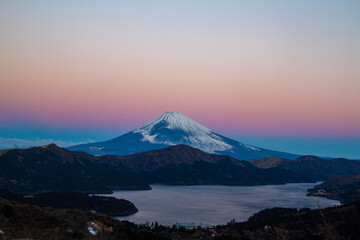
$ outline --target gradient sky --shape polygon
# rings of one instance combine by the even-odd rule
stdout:
[[[341,156],[360,159],[360,1],[243,1],[217,0],[109,1],[32,1],[2,0],[0,7],[0,147],[34,145],[53,140],[64,146],[80,142],[104,140],[120,135],[141,125],[167,111],[178,111],[220,133],[257,146],[304,154],[316,154],[324,156]]]

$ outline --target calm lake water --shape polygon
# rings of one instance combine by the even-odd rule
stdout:
[[[306,197],[306,190],[313,187],[315,183],[295,183],[297,184],[254,186],[223,186],[215,185],[181,186],[164,186],[152,185],[152,191],[115,191],[111,196],[121,199],[126,199],[134,203],[139,210],[138,213],[125,217],[118,218],[128,220],[136,223],[157,222],[164,225],[171,225],[177,222],[193,222],[197,224],[225,224],[234,218],[238,221],[245,221],[252,215],[262,209],[276,207],[303,208],[317,208],[317,197]],[[340,205],[339,201],[330,200],[323,198],[319,198],[321,207]]]

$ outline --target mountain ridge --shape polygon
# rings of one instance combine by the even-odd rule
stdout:
[[[226,155],[210,154],[184,144],[173,146],[167,148],[138,153],[126,156],[117,156],[113,155],[99,156],[104,162],[114,168],[129,173],[138,178],[150,184],[181,185],[206,185],[210,184],[217,185],[244,185],[249,186],[254,185],[283,184],[291,182],[312,182],[306,176],[293,173],[288,170],[279,168],[273,169],[262,169],[255,166],[248,161],[237,159]]]
[[[316,186],[312,189],[308,189],[307,195],[311,196],[324,197],[331,199],[339,200],[344,204],[360,200],[360,174],[354,175],[339,175],[331,177],[322,183]]]
[[[9,149],[0,151],[0,189],[18,193],[35,193],[51,191],[70,191],[94,193],[111,193],[113,189],[151,189],[147,184],[118,170],[113,169],[105,165],[101,165],[100,160],[94,156],[84,152],[73,152],[64,148],[60,148],[54,144],[50,144],[44,146],[21,149]]]
[[[103,156],[94,156],[85,152],[74,152],[52,144],[43,146],[24,149],[13,149],[0,151],[0,189],[18,193],[36,193],[57,191],[97,193],[109,193],[113,190],[124,190],[151,189],[148,184],[187,185],[212,184],[219,185],[253,185],[284,184],[290,182],[307,182],[310,180],[305,176],[296,174],[284,169],[262,169],[252,165],[249,161],[239,160],[230,156],[206,153],[200,150],[187,145],[177,145],[163,149],[153,150],[126,156],[107,155]]]
[[[32,193],[52,191],[109,192],[116,189],[150,189],[149,184],[182,185],[197,185],[202,184],[251,186],[252,185],[283,184],[288,183],[321,181],[335,175],[357,174],[360,167],[360,162],[346,159],[334,159],[328,160],[310,156],[306,156],[295,159],[272,158],[247,161],[237,159],[227,155],[210,154],[185,144],[123,156],[110,155],[100,156],[94,156],[85,152],[75,152],[59,147],[53,144],[25,149],[13,149],[0,151],[0,189],[22,193]]]
[[[310,155],[306,155],[308,156],[303,156],[296,159],[271,158],[267,158],[255,160],[252,160],[249,162],[260,168],[266,169],[273,168],[282,168],[287,169],[295,173],[307,176],[315,181],[321,181],[325,180],[330,177],[337,175],[354,175],[360,173],[360,162],[356,160],[351,160],[343,158],[324,159]]]

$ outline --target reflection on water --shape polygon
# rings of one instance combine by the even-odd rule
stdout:
[[[164,225],[171,225],[177,222],[194,222],[197,224],[225,224],[234,218],[238,221],[245,221],[252,215],[262,209],[276,207],[303,208],[317,208],[317,201],[315,197],[306,197],[306,190],[313,187],[315,183],[295,183],[297,184],[254,186],[227,186],[211,185],[189,186],[162,186],[152,185],[153,190],[149,191],[116,191],[111,195],[117,198],[126,199],[134,203],[139,210],[136,214],[122,218],[136,223],[157,222]],[[337,201],[320,198],[321,207],[340,205],[339,201]]]

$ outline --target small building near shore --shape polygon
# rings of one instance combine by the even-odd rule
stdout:
[[[318,189],[320,190],[317,190],[317,194],[321,195],[325,195],[326,194],[326,190],[322,189]]]
[[[193,229],[197,227],[197,226],[194,222],[188,223],[186,223],[176,222],[176,227],[179,228],[184,227],[186,229]]]

